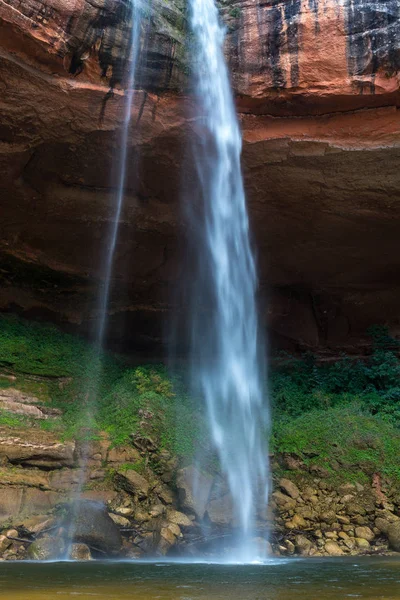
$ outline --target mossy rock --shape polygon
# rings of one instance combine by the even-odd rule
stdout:
[[[65,554],[65,544],[63,538],[48,537],[35,540],[30,546],[26,557],[31,560],[45,561],[61,559]]]

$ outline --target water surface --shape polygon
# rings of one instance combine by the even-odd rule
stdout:
[[[352,598],[375,600],[400,600],[400,558],[378,558],[356,557],[357,558],[335,559],[277,560],[265,565],[223,565],[156,563],[0,563],[0,600],[51,600],[76,597],[80,600],[121,600],[125,599],[142,600],[164,599],[175,600],[333,600]]]

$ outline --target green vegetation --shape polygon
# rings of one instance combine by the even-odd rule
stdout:
[[[239,7],[235,7],[231,9],[230,8],[229,14],[231,17],[236,19],[240,18],[241,14],[241,11]]]
[[[280,366],[275,369],[271,377],[271,391],[273,416],[272,449],[279,452],[293,453],[300,456],[308,463],[322,466],[329,471],[335,471],[332,465],[350,478],[358,472],[380,471],[400,480],[400,467],[398,463],[400,448],[400,364],[398,356],[399,345],[397,341],[389,337],[385,329],[376,327],[370,330],[372,341],[372,353],[363,360],[354,360],[346,356],[333,363],[318,363],[313,355],[309,355],[300,359],[284,356]]]
[[[33,395],[43,404],[49,403],[64,410],[61,418],[44,421],[34,426],[59,433],[62,437],[94,438],[102,431],[107,431],[115,446],[129,442],[131,435],[136,435],[176,455],[190,460],[199,444],[209,449],[202,410],[196,399],[190,397],[179,377],[171,378],[164,366],[144,366],[132,368],[120,357],[108,353],[101,356],[84,340],[61,332],[53,326],[33,323],[7,316],[0,316],[0,388],[15,387]],[[334,475],[338,469],[349,478],[361,473],[379,471],[400,480],[400,468],[397,463],[400,449],[400,375],[399,344],[381,328],[372,328],[371,333],[371,352],[361,360],[344,356],[337,362],[320,362],[312,354],[299,358],[281,354],[270,376],[273,422],[271,450],[296,454],[306,463],[322,467]],[[27,422],[25,418],[0,410],[0,426],[19,427]],[[126,468],[141,469],[141,465],[127,465]],[[10,380],[10,375],[16,376],[16,381]]]
[[[202,427],[202,417],[197,405],[188,395],[179,379],[171,380],[163,366],[146,366],[132,369],[119,357],[106,352],[100,356],[95,348],[80,338],[60,332],[56,327],[24,321],[13,317],[0,315],[0,369],[3,373],[0,387],[13,386],[35,396],[43,403],[51,402],[52,406],[62,408],[63,419],[40,422],[40,427],[47,430],[59,430],[63,437],[70,438],[93,439],[102,431],[107,431],[115,445],[122,445],[134,434],[150,438],[162,449],[166,449],[177,455],[190,457],[194,452],[196,445],[195,440]],[[25,421],[7,413],[0,417],[0,423],[12,426],[20,425]],[[11,382],[3,376],[8,373],[16,375],[16,382]]]

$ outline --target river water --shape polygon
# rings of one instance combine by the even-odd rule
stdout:
[[[262,565],[232,565],[165,563],[34,563],[0,563],[0,600],[51,600],[66,598],[77,598],[81,600],[120,600],[124,599],[145,600],[162,599],[177,600],[340,600],[350,598],[381,600],[400,600],[400,558],[386,557],[372,558],[364,557],[341,559],[277,559]]]

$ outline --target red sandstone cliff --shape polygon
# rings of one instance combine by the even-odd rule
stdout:
[[[261,296],[270,325],[280,344],[337,347],[360,344],[367,325],[384,322],[396,332],[399,322],[400,278],[398,199],[400,191],[400,122],[399,118],[400,8],[396,0],[377,3],[366,0],[243,0],[231,3],[222,10],[228,27],[227,54],[232,70],[244,135],[243,162],[260,272]],[[122,115],[129,3],[119,0],[0,0],[0,146],[1,234],[0,249],[0,308],[87,328],[96,315],[92,312],[101,254],[112,213],[113,194],[112,161]],[[131,165],[126,203],[120,229],[111,312],[114,337],[128,337],[134,346],[160,352],[164,320],[175,298],[171,291],[179,278],[186,228],[179,206],[182,186],[186,189],[185,201],[190,201],[191,162],[184,159],[186,137],[199,127],[190,112],[191,99],[186,87],[188,51],[183,0],[156,1],[148,27],[149,36],[143,57],[130,137]]]

